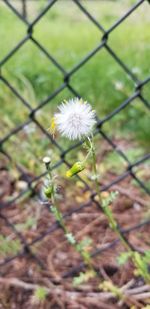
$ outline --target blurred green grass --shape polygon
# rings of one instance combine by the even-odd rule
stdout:
[[[100,32],[84,15],[75,4],[68,6],[65,0],[56,4],[36,25],[33,32],[33,37],[45,47],[67,71],[71,70],[89,52],[99,44],[102,37]],[[117,107],[134,92],[135,86],[133,82],[108,53],[106,50],[102,49],[70,78],[70,84],[82,97],[90,102],[96,110],[99,117],[101,118]],[[28,41],[8,60],[2,68],[3,76],[7,78],[18,91],[29,103],[32,107],[36,107],[41,101],[45,99],[63,83],[63,75],[46,57],[33,43]],[[150,9],[148,3],[145,3],[125,21],[111,33],[108,42],[111,47],[117,54],[135,74],[138,78],[142,80],[150,74],[150,35],[149,28],[150,24],[148,14]],[[150,135],[149,130],[149,119],[147,110],[141,102],[136,99],[129,107],[125,109],[108,123],[103,127],[111,137],[116,136],[122,137],[128,139],[134,139],[138,142],[140,147],[148,148]],[[9,130],[27,119],[28,115],[28,111],[4,84],[0,80],[0,116],[2,120],[0,125],[1,137],[9,132]],[[0,60],[7,55],[10,50],[25,36],[27,28],[6,6],[1,4],[0,7],[0,39],[3,43],[0,49]],[[95,2],[83,1],[84,4],[103,26],[107,29],[120,17],[124,14],[134,1],[125,1],[107,2]],[[56,109],[56,105],[65,99],[72,98],[72,93],[65,89],[42,109],[37,114],[37,119],[43,124],[46,129],[49,127],[50,120],[53,113]],[[44,1],[39,1],[38,5],[31,1],[30,6],[30,20],[34,18],[44,4]],[[41,143],[38,144],[38,155],[47,151],[47,146],[41,133]],[[146,99],[150,100],[150,89],[148,83],[143,89],[143,93]],[[17,135],[12,139],[15,140],[15,151],[20,142],[21,137]],[[34,143],[34,137],[30,148],[31,153]],[[28,166],[28,159],[25,164],[23,157],[23,164]],[[7,146],[9,150],[9,142]]]

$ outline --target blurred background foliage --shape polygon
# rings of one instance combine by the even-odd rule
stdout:
[[[40,20],[34,27],[33,36],[68,72],[101,42],[102,34],[99,30],[81,11],[73,2],[63,0],[57,2]],[[96,109],[98,116],[102,118],[115,109],[135,91],[135,84],[123,70],[107,52],[104,47],[70,78],[70,83],[76,91]],[[27,41],[2,67],[3,76],[9,81],[33,108],[37,106],[63,83],[63,75],[31,41]],[[148,5],[146,1],[118,27],[110,35],[108,41],[110,46],[140,80],[147,78],[150,73],[150,26]],[[148,113],[146,107],[136,98],[130,105],[105,124],[103,128],[112,138],[125,139],[129,141],[137,142],[126,150],[133,160],[148,150],[150,134]],[[18,134],[14,136],[5,144],[5,148],[10,151],[15,159],[28,168],[39,172],[39,161],[44,155],[49,153],[49,142],[42,133],[35,125],[31,124]],[[10,90],[0,80],[0,136],[2,137],[13,128],[26,120],[29,112]],[[26,34],[27,27],[1,0],[0,7],[0,41],[2,42],[0,50],[0,62]],[[136,1],[132,0],[112,1],[83,0],[83,4],[88,10],[103,26],[107,31]],[[37,118],[46,129],[49,127],[52,115],[61,101],[72,97],[71,91],[65,89],[36,114]],[[47,1],[41,0],[35,1],[29,0],[27,4],[27,18],[31,22],[46,5]],[[143,94],[146,99],[150,100],[150,89],[148,83],[143,89]],[[11,4],[17,9],[21,10],[21,2],[12,0]],[[114,164],[113,155],[107,158]],[[69,142],[61,142],[66,148]]]

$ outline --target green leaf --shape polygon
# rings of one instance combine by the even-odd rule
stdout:
[[[11,240],[6,237],[5,237],[2,235],[0,235],[0,252],[3,256],[11,254],[17,254],[20,249],[21,249],[21,245],[19,240],[18,239],[14,240]]]
[[[65,235],[67,239],[70,244],[75,245],[76,243],[75,237],[74,237],[72,233],[68,233]]]
[[[110,205],[116,198],[118,196],[118,192],[116,191],[112,191],[107,198],[103,199],[102,203],[102,207],[106,207]]]
[[[92,242],[93,241],[89,238],[84,238],[86,239],[81,240],[81,242],[79,242],[78,246],[77,244],[77,249],[79,252],[87,248]]]
[[[45,287],[38,287],[35,291],[34,295],[36,298],[37,299],[41,301],[45,300],[46,296],[47,296],[48,292]]]
[[[84,273],[81,272],[79,275],[79,276],[74,277],[73,280],[73,285],[76,286],[77,286],[84,282]]]
[[[124,265],[128,260],[131,256],[132,254],[129,252],[123,252],[120,254],[121,255],[117,257],[117,261],[119,265]]]
[[[80,272],[79,276],[75,277],[74,277],[73,281],[73,285],[76,286],[77,286],[83,283],[88,281],[90,279],[95,277],[96,275],[96,273],[94,271],[90,270],[88,270],[88,271],[84,273],[82,272]]]
[[[144,254],[143,259],[145,262],[145,263],[150,264],[150,250],[146,250]]]

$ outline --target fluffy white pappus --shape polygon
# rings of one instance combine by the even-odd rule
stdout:
[[[84,137],[88,137],[92,131],[94,124],[95,126],[96,120],[96,116],[95,111],[94,111],[89,103],[83,101],[82,99],[75,98],[73,99],[72,99],[67,102],[61,104],[58,108],[60,112],[55,114],[55,123],[58,130],[62,135],[70,139],[71,140],[80,139]]]

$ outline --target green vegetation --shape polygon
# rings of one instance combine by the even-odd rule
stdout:
[[[0,255],[4,257],[8,257],[8,255],[13,255],[17,254],[20,250],[21,248],[21,244],[19,240],[17,239],[12,239],[8,237],[1,235],[0,236]]]
[[[41,286],[40,288],[40,286],[38,287],[37,288],[34,293],[35,299],[38,301],[44,301],[45,300],[48,293],[48,292],[46,288]]]
[[[99,44],[102,37],[102,33],[98,29],[79,9],[75,4],[68,6],[65,1],[56,3],[51,9],[34,27],[33,36],[65,69],[68,72],[94,48]],[[95,108],[99,117],[102,118],[119,106],[127,98],[134,93],[135,86],[133,82],[122,69],[114,60],[104,48],[103,48],[81,68],[76,73],[71,76],[70,84],[82,97],[90,102]],[[32,41],[27,41],[2,67],[2,73],[5,78],[9,80],[23,97],[34,109],[41,101],[45,99],[63,83],[63,75],[43,53],[34,45]],[[149,75],[150,59],[149,55],[150,49],[149,40],[150,42],[148,3],[144,3],[141,9],[141,6],[126,20],[117,28],[112,32],[108,40],[108,44],[135,74],[141,81]],[[108,123],[104,124],[104,129],[111,136],[123,137],[133,139],[146,148],[148,147],[149,136],[149,123],[147,109],[139,99],[135,99],[130,105],[117,115]],[[5,149],[11,151],[14,158],[19,157],[19,162],[25,166],[33,170],[38,171],[39,164],[37,158],[40,158],[47,153],[48,143],[41,132],[34,125],[30,125],[23,132],[18,134],[5,144]],[[1,133],[1,137],[11,129],[25,121],[28,117],[29,111],[0,80],[0,116],[2,120],[0,125]],[[2,42],[0,50],[0,60],[8,54],[22,38],[26,36],[27,29],[24,23],[16,17],[6,5],[0,3],[0,41]],[[87,1],[82,2],[103,26],[107,29],[120,17],[122,16],[134,1],[124,1],[108,2],[101,2],[93,4]],[[49,126],[51,117],[56,107],[61,101],[73,97],[72,93],[67,89],[65,89],[36,114],[36,118],[43,124],[46,130]],[[29,12],[29,20],[33,19],[45,3],[44,1],[40,1],[36,4],[31,1]],[[143,89],[143,95],[148,100],[150,96],[150,92],[148,84]],[[23,139],[22,150],[17,149]]]

